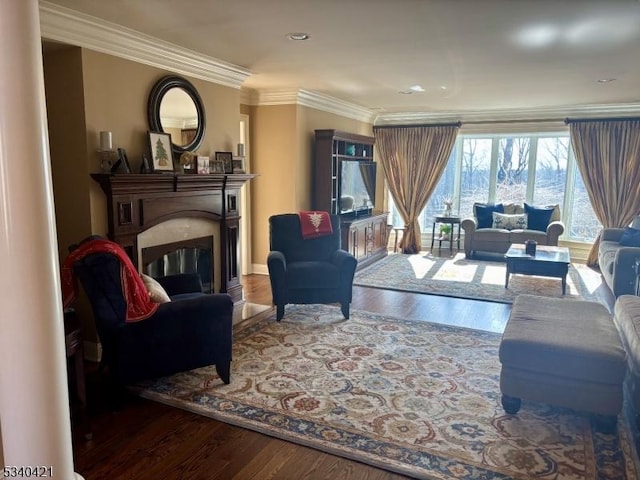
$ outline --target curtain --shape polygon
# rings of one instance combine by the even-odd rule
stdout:
[[[185,146],[191,143],[194,139],[197,133],[197,131],[194,127],[189,129],[182,129],[181,132],[181,146]]]
[[[576,161],[584,182],[588,195],[596,216],[604,228],[622,228],[627,226],[640,211],[640,119],[618,120],[569,121],[571,142],[576,156]],[[600,242],[600,233],[592,247],[587,260],[588,265],[597,265],[597,255]]]
[[[455,142],[460,124],[450,125],[403,127],[374,127],[374,134],[381,164],[392,197],[405,224],[404,231],[400,246],[403,253],[417,253],[421,251],[421,238],[418,218],[435,188],[445,169]]]

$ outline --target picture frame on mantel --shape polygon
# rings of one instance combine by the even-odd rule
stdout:
[[[233,173],[237,173],[244,174],[245,172],[245,157],[243,156],[233,156],[232,162],[233,166]]]
[[[233,152],[215,152],[215,162],[221,162],[224,166],[224,173],[228,174],[233,172],[233,165],[232,161],[233,157]]]
[[[153,173],[162,173],[166,172],[173,173],[174,169],[172,149],[171,134],[160,132],[148,131],[150,157],[152,160],[150,165]]]
[[[221,161],[217,161],[213,160],[210,164],[210,173],[215,174],[224,174],[225,172],[224,167],[224,163]]]

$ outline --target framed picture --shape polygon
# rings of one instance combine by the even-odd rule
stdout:
[[[148,131],[149,141],[149,146],[151,158],[151,167],[153,172],[173,172],[174,168],[172,154],[172,144],[170,134],[159,132]]]
[[[245,157],[243,156],[234,156],[232,160],[233,172],[234,173],[245,173],[245,169],[244,162]]]
[[[205,156],[197,156],[197,173],[200,174],[208,174],[210,173],[209,162],[209,157]]]
[[[215,152],[215,162],[222,162],[224,166],[224,173],[233,173],[233,165],[232,160],[233,156],[232,152]]]
[[[118,159],[111,169],[111,173],[131,173],[131,169],[125,149],[121,148],[117,148],[118,155]]]
[[[217,174],[224,174],[225,172],[224,162],[220,161],[212,160],[210,164],[210,173]]]

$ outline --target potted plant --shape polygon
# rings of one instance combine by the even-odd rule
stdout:
[[[452,226],[448,224],[443,224],[441,225],[440,226],[440,235],[442,240],[449,240],[451,231],[452,230]]]

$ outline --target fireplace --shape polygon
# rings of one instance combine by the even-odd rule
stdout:
[[[220,223],[206,219],[185,217],[168,220],[152,227],[140,233],[137,237],[137,254],[139,270],[153,277],[157,277],[182,273],[197,273],[201,278],[205,292],[210,293],[220,291],[221,281],[221,270],[217,267],[221,260],[220,251]]]
[[[255,176],[250,174],[211,175],[151,174],[91,174],[107,195],[108,237],[123,246],[139,270],[156,277],[174,273],[199,273],[206,291],[229,293],[235,302],[242,300],[242,287],[240,280],[239,190],[245,182]]]

